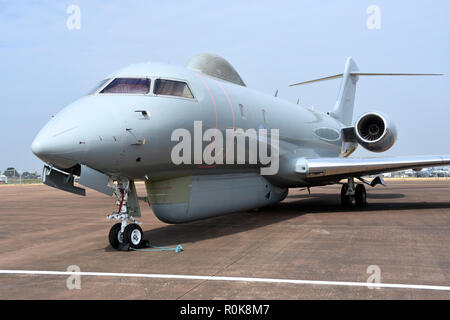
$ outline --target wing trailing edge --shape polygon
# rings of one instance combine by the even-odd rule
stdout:
[[[330,180],[371,175],[409,169],[420,169],[429,167],[444,166],[450,165],[450,154],[443,156],[419,156],[387,158],[309,158],[311,159],[304,158],[298,159],[296,163],[296,173],[304,175],[306,179],[330,179]]]

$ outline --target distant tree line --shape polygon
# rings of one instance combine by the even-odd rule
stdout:
[[[0,170],[0,174],[2,174],[4,175],[9,178],[20,178],[20,173],[13,167],[9,167],[2,173]],[[33,172],[35,173],[25,171],[25,172],[22,173],[22,179],[26,180],[27,179],[39,179],[41,175],[36,172]]]

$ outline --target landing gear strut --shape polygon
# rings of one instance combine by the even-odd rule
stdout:
[[[114,187],[114,193],[118,199],[116,203],[119,207],[118,212],[115,212],[108,216],[107,219],[113,219],[119,221],[119,222],[113,225],[109,233],[109,242],[113,248],[118,249],[122,246],[128,245],[133,248],[138,248],[142,246],[144,241],[143,236],[143,232],[139,225],[142,223],[135,221],[134,216],[140,216],[140,211],[134,186],[134,183],[127,180],[120,180]]]
[[[354,198],[356,207],[361,208],[366,207],[367,205],[366,192],[364,184],[359,184],[355,185],[353,178],[349,178],[347,183],[343,183],[341,190],[341,203],[343,207],[350,207]]]

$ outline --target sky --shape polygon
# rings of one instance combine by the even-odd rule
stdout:
[[[293,1],[198,1],[194,0],[178,1],[92,1],[8,1],[0,0],[0,117],[1,121],[0,152],[0,172],[12,165],[22,171],[40,171],[43,163],[32,154],[30,146],[39,129],[58,111],[87,92],[100,80],[117,69],[133,63],[157,61],[183,66],[192,55],[203,52],[214,53],[227,59],[238,71],[248,87],[271,94],[279,90],[278,98],[310,106],[323,112],[331,110],[335,102],[340,83],[336,80],[289,88],[289,84],[343,72],[346,57],[353,56],[362,72],[396,72],[445,73],[443,77],[421,77],[361,78],[358,83],[355,108],[355,118],[366,111],[380,111],[395,122],[398,130],[398,142],[382,156],[450,154],[450,23],[448,19],[450,4],[448,0],[423,1],[347,0]],[[66,22],[74,13],[66,11],[73,4],[80,9],[80,29],[69,29]],[[359,149],[354,156],[381,156]],[[377,6],[378,17],[368,8],[373,5]]]

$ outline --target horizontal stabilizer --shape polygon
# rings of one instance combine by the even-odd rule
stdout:
[[[445,74],[439,73],[361,73],[358,72],[354,73],[350,73],[351,75],[358,76],[442,76]]]
[[[293,86],[302,85],[317,82],[329,80],[341,78],[343,77],[343,74],[339,74],[331,76],[315,79],[311,80],[297,83],[289,85],[290,87]]]
[[[369,73],[353,72],[349,72],[350,76],[442,76],[445,74],[437,73]],[[342,78],[344,74],[336,74],[338,75],[334,75],[326,77],[310,80],[293,84],[289,85],[290,87],[294,86],[307,84],[317,82],[330,80],[335,79]]]

